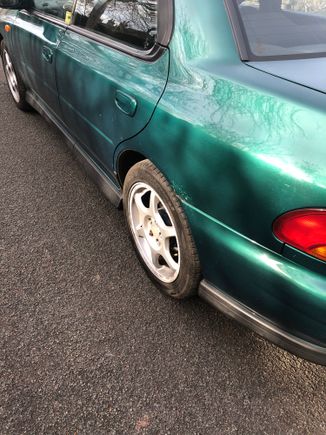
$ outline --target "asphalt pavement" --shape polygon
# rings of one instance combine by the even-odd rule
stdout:
[[[67,147],[60,133],[35,113],[24,113],[15,108],[0,72],[0,434],[223,434],[326,434],[326,369],[298,358],[272,345],[197,299],[181,303],[166,298],[153,286],[139,265],[128,238],[122,213],[109,204],[87,176]]]

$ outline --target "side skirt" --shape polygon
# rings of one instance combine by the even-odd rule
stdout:
[[[317,364],[326,365],[326,348],[307,341],[293,335],[281,329],[276,325],[230,296],[226,294],[206,281],[205,279],[200,283],[199,292],[199,296],[207,302],[229,317],[233,318],[275,344],[294,354]]]
[[[122,193],[107,175],[92,159],[88,154],[77,142],[70,134],[65,127],[56,116],[51,113],[34,94],[28,91],[26,94],[26,99],[29,104],[46,119],[55,125],[60,130],[67,140],[70,149],[85,169],[90,178],[96,183],[106,198],[116,207],[121,207],[122,203]]]

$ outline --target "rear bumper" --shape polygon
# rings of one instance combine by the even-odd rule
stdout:
[[[202,297],[227,314],[234,317],[280,346],[311,361],[326,365],[326,274],[313,271],[244,237],[187,203],[183,203],[185,211],[189,220],[200,258],[204,280],[199,291]]]
[[[245,306],[207,282],[203,280],[200,285],[199,292],[199,296],[205,300],[210,304],[229,317],[233,318],[280,347],[294,354],[312,362],[319,364],[326,365],[326,347],[319,346],[294,336],[278,327],[267,319]]]

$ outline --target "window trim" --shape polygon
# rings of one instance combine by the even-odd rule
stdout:
[[[75,11],[78,0],[74,1],[72,23],[67,27],[72,31],[95,41],[111,47],[118,50],[134,56],[135,57],[149,61],[152,61],[157,59],[168,45],[172,35],[174,24],[174,0],[158,0],[158,9],[157,13],[158,19],[158,30],[156,40],[153,46],[148,50],[143,50],[129,45],[122,41],[117,40],[107,35],[95,33],[94,31],[74,25]]]
[[[240,57],[242,61],[249,61],[249,54],[247,49],[249,42],[245,42],[247,38],[243,28],[243,24],[240,17],[237,9],[233,1],[234,0],[224,0],[224,2],[227,12],[231,26],[233,35],[239,52]]]
[[[238,9],[235,5],[233,0],[224,0],[225,6],[228,13],[229,18],[231,25],[232,30],[241,60],[245,62],[253,61],[253,62],[276,61],[287,60],[306,59],[315,58],[326,57],[326,52],[312,53],[293,54],[283,55],[257,56],[251,51],[249,42],[240,13]]]
[[[159,58],[168,46],[172,37],[174,26],[174,0],[158,0],[158,30],[155,43],[151,49],[147,50],[142,50],[114,39],[108,35],[107,36],[98,34],[92,31],[77,26],[73,24],[74,16],[77,3],[78,0],[74,0],[72,9],[73,13],[72,19],[72,23],[69,25],[65,23],[64,19],[59,18],[36,10],[35,9],[31,10],[31,14],[64,28],[66,31],[68,30],[86,37],[94,41],[112,48],[135,57],[147,61],[154,61]]]
[[[42,12],[35,9],[26,10],[28,9],[23,9],[18,12],[28,15],[37,17],[43,19],[59,26],[65,29],[68,27],[64,20],[64,19],[59,18],[43,12]]]

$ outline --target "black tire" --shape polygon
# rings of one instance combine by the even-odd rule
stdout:
[[[26,98],[26,89],[22,80],[18,72],[13,63],[13,61],[4,42],[5,41],[1,41],[0,47],[0,51],[2,62],[3,68],[8,86],[9,90],[14,101],[16,105],[20,110],[25,111],[31,111],[31,106],[27,103]],[[6,63],[7,63],[5,53],[8,55],[12,64],[12,68],[16,78],[17,84],[16,86],[17,92],[15,96],[14,93],[9,83],[8,72],[7,74]]]
[[[151,279],[162,292],[171,297],[177,299],[183,299],[188,298],[197,294],[199,284],[201,276],[200,269],[200,265],[195,245],[188,222],[180,203],[175,193],[162,173],[148,160],[144,160],[134,165],[129,171],[124,182],[123,197],[124,211],[130,235],[138,256],[147,273]],[[139,248],[135,239],[137,238],[132,229],[132,219],[130,209],[132,201],[132,192],[139,183],[145,183],[153,189],[163,202],[166,209],[172,218],[173,226],[177,234],[179,270],[177,276],[173,282],[165,282],[158,278],[147,265]]]

